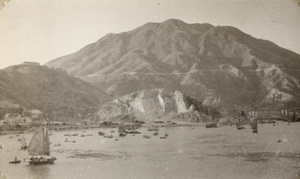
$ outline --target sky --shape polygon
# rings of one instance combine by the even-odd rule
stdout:
[[[149,22],[162,22],[169,19],[178,19],[188,23],[209,23],[213,25],[226,25],[233,26],[254,37],[269,40],[284,48],[288,49],[300,54],[300,7],[297,3],[298,0],[0,0],[0,69],[13,65],[19,64],[25,61],[32,61],[44,64],[56,58],[76,52],[88,44],[95,42],[108,33],[117,33],[129,31]]]

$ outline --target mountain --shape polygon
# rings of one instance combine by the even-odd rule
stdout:
[[[224,107],[235,106],[254,108],[281,108],[287,106],[299,106],[300,92],[300,55],[279,46],[269,41],[255,38],[233,27],[227,26],[215,26],[208,24],[189,24],[175,19],[171,19],[161,23],[148,23],[131,31],[117,34],[108,34],[94,43],[88,45],[77,52],[48,62],[47,66],[66,70],[70,74],[101,88],[108,93],[117,97],[123,96],[139,90],[161,88],[180,91],[209,105],[215,102]]]
[[[2,117],[8,112],[15,113],[20,113],[24,110],[28,111],[34,109],[43,112],[46,117],[51,120],[68,121],[73,121],[95,117],[99,105],[110,99],[110,97],[104,92],[77,78],[71,76],[61,70],[51,69],[46,66],[32,65],[24,65],[19,65],[8,67],[0,71],[0,109]]]

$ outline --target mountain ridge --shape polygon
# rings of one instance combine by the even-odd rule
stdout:
[[[75,53],[50,61],[45,65],[56,68],[62,68],[71,74],[100,87],[105,91],[117,97],[131,93],[137,90],[156,88],[164,88],[182,91],[193,97],[204,100],[207,96],[205,91],[213,91],[215,98],[220,98],[223,105],[236,103],[254,107],[260,107],[268,96],[265,92],[272,89],[291,96],[290,100],[296,105],[300,105],[296,101],[300,99],[299,93],[300,85],[299,81],[300,55],[282,48],[270,41],[255,38],[234,27],[226,26],[215,26],[208,24],[188,24],[179,20],[171,19],[160,23],[148,23],[130,31],[117,34],[108,34],[94,43],[88,45]],[[283,107],[286,102],[278,101],[274,106]],[[193,85],[203,86],[199,89]],[[240,96],[240,101],[235,97]]]

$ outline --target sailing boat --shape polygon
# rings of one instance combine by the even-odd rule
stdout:
[[[245,126],[244,128],[243,123],[239,117],[237,124],[236,122],[236,125],[238,130],[246,129],[245,128]]]
[[[25,137],[22,137],[21,140],[21,149],[27,149],[28,147],[26,143],[26,141]]]
[[[237,129],[240,130],[245,129],[244,124],[244,119],[248,120],[247,119],[247,116],[245,112],[243,111],[242,110],[238,119],[238,121],[236,125],[237,125]]]
[[[258,128],[257,119],[254,119],[252,122],[251,128],[253,131],[253,133],[257,133],[258,132]]]
[[[123,121],[119,124],[118,133],[119,131],[119,136],[121,137],[126,136],[127,132],[126,134],[125,125]]]
[[[209,117],[210,115],[211,121],[205,124],[206,128],[217,128],[218,126],[218,125],[214,118],[214,115],[211,114],[209,108],[207,110]]]
[[[52,164],[56,159],[56,157],[50,156],[50,146],[48,130],[46,127],[40,126],[39,128],[33,136],[30,142],[28,147],[28,151],[29,155],[33,155],[32,156],[29,161],[29,164],[39,165],[40,164]]]

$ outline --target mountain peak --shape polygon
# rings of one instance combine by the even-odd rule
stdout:
[[[282,48],[269,41],[257,39],[245,33],[234,27],[226,26],[214,26],[210,24],[189,24],[177,19],[170,19],[160,23],[148,23],[130,31],[112,35],[108,35],[98,40],[96,44],[90,44],[81,51],[75,53],[47,63],[46,65],[58,68],[64,68],[68,73],[90,82],[99,84],[105,90],[117,96],[143,89],[167,87],[173,89],[182,89],[188,94],[193,97],[205,98],[206,94],[205,90],[210,89],[215,90],[215,95],[226,97],[228,103],[238,101],[249,103],[261,100],[251,94],[258,94],[270,84],[276,84],[276,88],[282,91],[291,91],[295,97],[294,91],[298,91],[300,86],[299,81],[300,55]],[[271,76],[266,69],[270,65],[275,65],[281,69],[282,73],[276,76]],[[194,84],[203,87],[203,91],[199,92],[199,88],[188,86]],[[227,98],[226,96],[237,93],[241,95]],[[222,66],[230,66],[232,70],[223,69]],[[211,83],[217,80],[225,83]],[[190,79],[186,79],[186,75],[190,75]]]
[[[185,22],[178,19],[169,19],[161,23],[163,25],[187,25],[187,23],[185,23]]]

